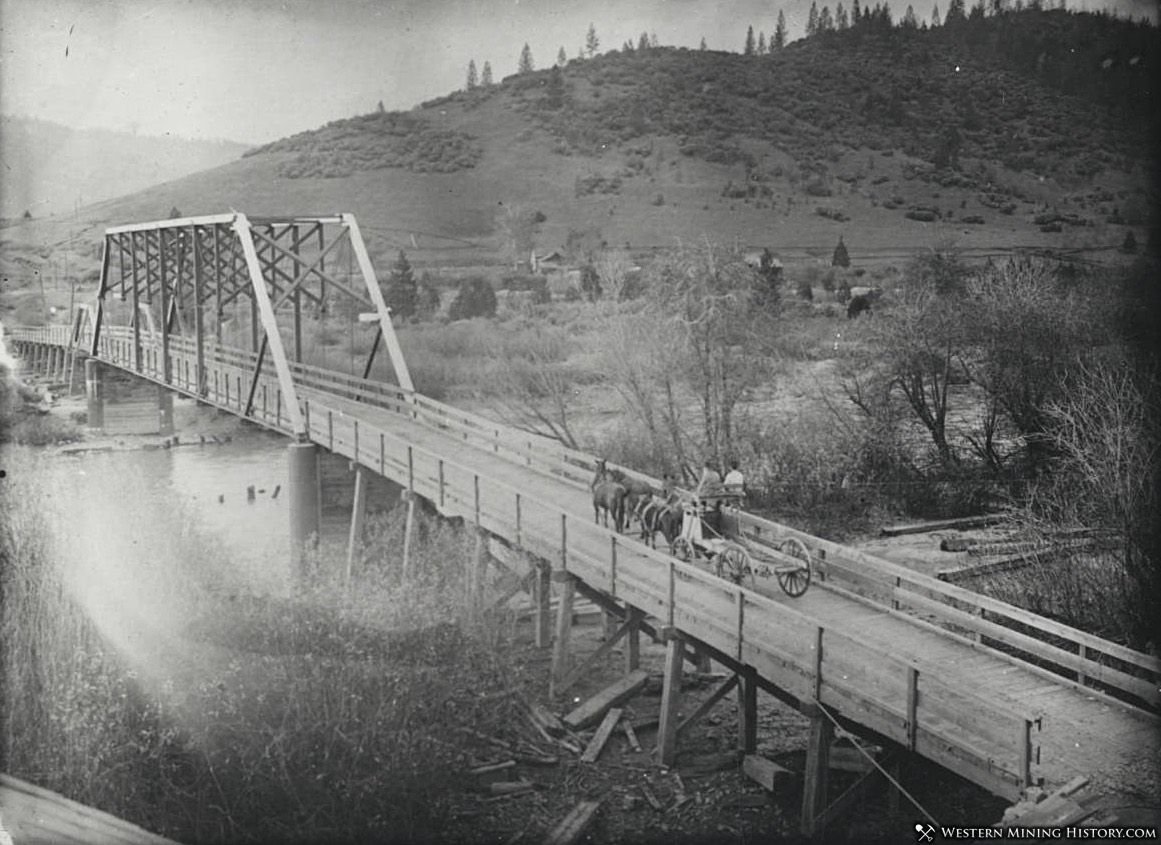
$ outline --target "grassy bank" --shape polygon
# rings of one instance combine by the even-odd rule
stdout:
[[[231,568],[221,549],[186,523],[181,529],[184,560],[169,562],[191,571],[170,596],[188,609],[173,630],[158,635],[151,662],[106,634],[54,545],[47,504],[34,487],[9,483],[1,488],[0,565],[3,593],[3,770],[182,841],[418,841],[455,838],[460,828],[447,817],[447,798],[460,784],[453,774],[464,755],[449,741],[456,725],[486,725],[506,716],[506,670],[467,618],[462,575],[466,539],[453,528],[427,525],[414,549],[416,577],[403,593],[397,556],[380,550],[401,548],[400,521],[390,516],[380,525],[348,592],[332,574],[342,570],[329,550],[318,553],[311,581],[288,598],[248,594],[222,575]],[[13,450],[9,478],[25,479],[36,472],[36,456]]]

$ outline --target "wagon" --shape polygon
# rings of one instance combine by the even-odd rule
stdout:
[[[683,561],[696,563],[706,559],[712,567],[715,574],[739,584],[756,585],[755,576],[775,576],[783,592],[792,597],[799,597],[807,591],[811,581],[810,553],[805,544],[795,538],[786,538],[776,548],[760,547],[748,541],[739,529],[739,497],[731,493],[713,496],[703,496],[683,505],[683,517],[681,533],[674,542],[673,553]]]

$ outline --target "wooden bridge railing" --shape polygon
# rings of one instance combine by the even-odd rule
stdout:
[[[945,667],[906,657],[865,641],[856,629],[822,625],[790,605],[730,583],[606,529],[471,468],[409,443],[393,431],[365,422],[322,400],[304,399],[302,411],[312,440],[412,489],[438,505],[442,511],[488,531],[754,667],[762,676],[803,701],[817,701],[1013,800],[1030,781],[1040,715],[1005,695],[978,695]],[[399,413],[584,488],[594,462],[591,457],[514,433],[501,426],[390,386],[375,385],[310,367],[298,367],[295,374],[307,384]],[[255,357],[239,350],[214,350],[208,358],[202,400],[239,414],[244,411]],[[262,371],[249,417],[273,428],[289,432],[282,395],[272,371]],[[195,351],[175,338],[171,345],[171,387],[196,396]],[[102,360],[131,371],[135,369],[133,341],[124,330],[107,329],[99,349]],[[141,374],[161,382],[161,365],[156,348],[143,348]],[[48,336],[14,332],[14,339],[31,341]]]
[[[745,512],[739,517],[743,531],[754,542],[772,545],[790,536],[800,539],[819,556],[815,567],[826,579],[823,586],[938,628],[962,641],[1058,679],[1110,690],[1154,707],[1161,706],[1161,660],[1000,601],[958,587],[869,554],[816,537]],[[586,488],[595,470],[595,458],[537,435],[518,432],[502,424],[391,385],[301,364],[293,364],[296,383],[406,415],[578,488]],[[214,350],[217,360],[238,370],[228,378],[215,373],[206,381],[212,400],[241,411],[257,355],[248,351],[222,347]],[[257,396],[252,414],[281,427],[281,391],[271,383],[273,366],[266,362],[261,396]],[[102,334],[102,355],[119,362],[132,361],[132,336],[129,329],[108,326]],[[194,391],[192,343],[171,337],[171,354],[184,360],[171,371],[175,386]],[[69,331],[65,326],[46,329],[13,331],[13,339],[38,337],[49,343],[67,345]],[[143,343],[143,375],[160,379],[160,352],[154,344]],[[659,487],[658,480],[624,467],[625,474]]]

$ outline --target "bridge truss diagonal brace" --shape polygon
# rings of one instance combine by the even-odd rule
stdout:
[[[309,439],[291,371],[278,327],[273,307],[257,254],[249,221],[244,214],[238,214],[233,218],[232,227],[239,238],[263,329],[285,401],[284,406],[289,417],[292,431],[300,441]]]
[[[356,220],[353,214],[344,213],[340,215],[343,226],[348,229],[351,244],[371,301],[375,307],[380,327],[395,373],[398,384],[409,393],[414,393],[414,386],[399,343],[392,324],[390,310],[386,304],[382,294]]]

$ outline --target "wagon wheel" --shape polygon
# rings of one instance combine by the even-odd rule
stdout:
[[[715,574],[728,579],[736,584],[743,584],[748,574],[751,588],[755,586],[755,579],[754,572],[748,552],[740,546],[734,545],[728,545],[714,558]]]
[[[684,562],[690,562],[694,559],[695,553],[693,545],[689,540],[683,537],[680,537],[675,540],[673,547],[673,554],[680,560]]]
[[[805,544],[795,538],[788,538],[780,544],[779,550],[786,554],[799,559],[800,563],[797,568],[779,568],[775,573],[780,586],[786,594],[792,597],[799,597],[806,592],[811,582],[810,554]]]

